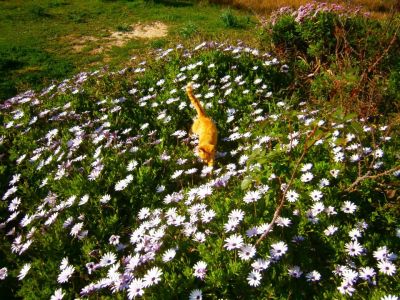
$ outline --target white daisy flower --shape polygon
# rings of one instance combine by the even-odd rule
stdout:
[[[386,295],[380,298],[382,299],[379,300],[399,300],[399,297],[394,295],[388,294],[390,295]]]
[[[111,199],[111,196],[108,194],[103,195],[100,199],[100,203],[104,204],[108,203]]]
[[[353,203],[349,201],[345,201],[341,207],[341,209],[344,213],[349,214],[353,214],[357,208],[357,207],[358,206]]]
[[[195,277],[202,279],[204,279],[205,276],[207,271],[207,263],[204,262],[204,261],[200,261],[196,263],[193,268],[194,269],[194,273],[193,273]]]
[[[333,170],[330,170],[330,175],[331,173],[332,177],[337,178],[340,172],[340,170],[335,169],[331,169]]]
[[[298,193],[293,190],[289,190],[286,194],[285,197],[288,201],[293,203],[294,202],[298,199],[299,195]]]
[[[292,223],[290,219],[285,217],[278,217],[275,223],[276,223],[277,226],[282,227],[289,227],[291,224]]]
[[[323,194],[321,191],[318,190],[314,190],[309,194],[313,201],[319,201],[321,198],[322,200]]]
[[[161,276],[163,273],[160,268],[156,267],[154,267],[148,271],[144,277],[143,281],[144,283],[144,287],[148,287],[153,285],[156,284],[161,281]]]
[[[312,163],[307,163],[303,165],[301,169],[302,172],[306,172],[310,170],[312,170],[310,169],[314,166],[313,165]]]
[[[384,274],[386,275],[393,276],[396,272],[396,266],[392,263],[389,261],[380,261],[377,266],[378,266],[379,272]]]
[[[260,282],[262,278],[261,273],[259,271],[253,270],[254,271],[250,272],[247,278],[248,283],[251,287],[252,286],[256,287],[260,285]]]
[[[175,171],[171,176],[171,179],[175,179],[182,175],[182,173],[185,171],[183,170],[179,170]]]
[[[79,222],[81,223],[77,223],[71,228],[70,235],[76,237],[78,236],[78,235],[81,231],[83,227],[83,222]]]
[[[228,250],[240,249],[241,248],[243,244],[243,237],[237,234],[234,234],[229,237],[225,239],[225,243],[224,247]]]
[[[239,224],[240,222],[236,219],[229,219],[227,223],[224,224],[224,231],[227,232],[234,231]]]
[[[138,296],[142,296],[144,293],[144,289],[143,291],[144,285],[143,279],[139,278],[134,278],[130,283],[128,289],[128,297],[130,300],[137,297]]]
[[[69,265],[68,258],[69,257],[66,257],[62,259],[59,269],[62,270],[63,270]]]
[[[300,268],[299,266],[294,266],[288,269],[288,273],[291,277],[298,278],[303,274],[303,273]]]
[[[31,267],[31,264],[29,263],[25,264],[24,265],[20,271],[19,275],[18,276],[18,280],[22,280],[27,274]]]
[[[324,230],[324,234],[327,236],[330,236],[334,234],[338,229],[339,228],[333,225],[329,225],[327,228],[327,229]]]
[[[287,244],[282,241],[275,243],[271,245],[270,253],[271,257],[275,258],[279,258],[286,253],[288,249]]]
[[[245,261],[246,261],[255,256],[256,252],[256,248],[253,246],[248,244],[244,244],[240,249],[238,254],[241,259]]]
[[[363,253],[364,249],[361,244],[357,243],[359,242],[355,240],[345,244],[345,246],[347,253],[351,256],[357,256]]]
[[[0,269],[0,280],[4,280],[8,275],[8,269],[5,267],[4,267]]]
[[[375,270],[373,268],[369,267],[361,267],[359,271],[359,277],[364,280],[368,280],[368,281],[372,279],[376,274]]]
[[[251,265],[252,266],[254,270],[259,271],[265,270],[270,266],[271,262],[270,260],[267,260],[259,258],[260,259],[255,260]]]
[[[174,249],[167,249],[169,250],[165,251],[162,257],[163,262],[168,262],[172,260],[176,255],[176,250]]]
[[[242,221],[244,217],[244,213],[245,214],[243,210],[237,209],[235,209],[231,211],[228,216],[229,219],[234,220]]]
[[[314,270],[315,271],[312,271],[306,274],[306,277],[307,281],[311,282],[315,282],[320,280],[321,278],[321,274],[319,272]]]
[[[111,235],[109,239],[109,243],[112,245],[116,245],[115,246],[119,244],[120,236],[118,235]]]
[[[69,265],[65,267],[58,276],[59,277],[57,279],[58,283],[63,283],[68,282],[69,278],[71,277],[75,270],[75,268],[73,266]]]
[[[116,261],[116,256],[115,254],[111,252],[108,252],[104,254],[100,260],[99,265],[103,267],[114,264]]]
[[[202,294],[201,290],[197,289],[193,290],[192,290],[189,296],[189,300],[202,300]]]
[[[250,203],[255,202],[260,199],[262,195],[261,194],[259,191],[248,191],[244,197],[243,200],[245,203]]]
[[[338,287],[337,288],[341,294],[346,295],[352,296],[355,290],[355,289],[350,283],[349,285],[346,281],[342,282],[340,286]]]
[[[50,300],[62,300],[62,298],[63,298],[65,294],[60,287],[59,289],[57,289],[51,297]]]

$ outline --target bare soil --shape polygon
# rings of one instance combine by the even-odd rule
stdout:
[[[139,23],[131,25],[132,30],[126,32],[116,31],[110,32],[110,34],[104,38],[100,38],[92,36],[81,36],[71,35],[63,38],[68,40],[70,45],[73,52],[78,53],[82,52],[85,47],[91,44],[98,46],[89,52],[92,54],[98,54],[109,49],[114,46],[121,47],[125,45],[129,40],[136,39],[151,39],[165,37],[168,33],[168,29],[167,25],[161,22],[155,22],[150,24],[143,24]]]

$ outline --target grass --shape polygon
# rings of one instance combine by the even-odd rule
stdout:
[[[113,67],[123,65],[132,56],[152,48],[181,42],[188,38],[211,39],[218,37],[224,39],[232,39],[254,30],[255,19],[246,13],[235,10],[234,14],[247,21],[241,27],[225,29],[220,17],[223,10],[220,6],[195,4],[191,1],[163,1],[159,2],[133,1],[108,1],[90,0],[86,1],[68,0],[52,1],[48,0],[28,1],[14,0],[0,2],[0,71],[3,75],[0,81],[0,99],[6,99],[29,88],[42,88],[55,79],[61,79],[84,70],[92,70],[107,64]],[[111,43],[108,39],[112,31],[129,32],[135,23],[148,24],[159,20],[168,26],[168,34],[161,42],[150,39],[136,39],[116,49],[103,46]]]

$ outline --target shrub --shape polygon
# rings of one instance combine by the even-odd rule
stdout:
[[[398,111],[396,96],[391,91],[388,78],[398,63],[398,34],[399,20],[395,18],[389,21],[385,21],[369,18],[368,14],[346,7],[315,2],[310,4],[302,6],[297,10],[283,8],[274,13],[269,21],[265,25],[264,34],[259,37],[265,43],[271,42],[275,50],[286,58],[295,73],[296,83],[293,87],[300,97],[306,97],[315,101],[329,101],[340,106],[349,112],[356,112],[363,117],[372,117],[384,113],[393,112],[393,106]]]
[[[305,45],[304,41],[301,40],[301,36],[298,31],[298,27],[294,17],[289,15],[285,15],[280,18],[274,25],[272,29],[272,42],[278,47],[283,47],[283,50],[288,49],[304,49]]]
[[[240,27],[240,23],[237,17],[233,14],[232,10],[228,9],[223,11],[220,17],[223,23],[226,28],[235,28]]]

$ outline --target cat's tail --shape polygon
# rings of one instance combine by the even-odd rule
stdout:
[[[186,91],[189,98],[191,102],[195,108],[199,116],[206,116],[204,109],[201,105],[198,99],[194,96],[193,92],[192,83],[189,83],[186,87]]]

